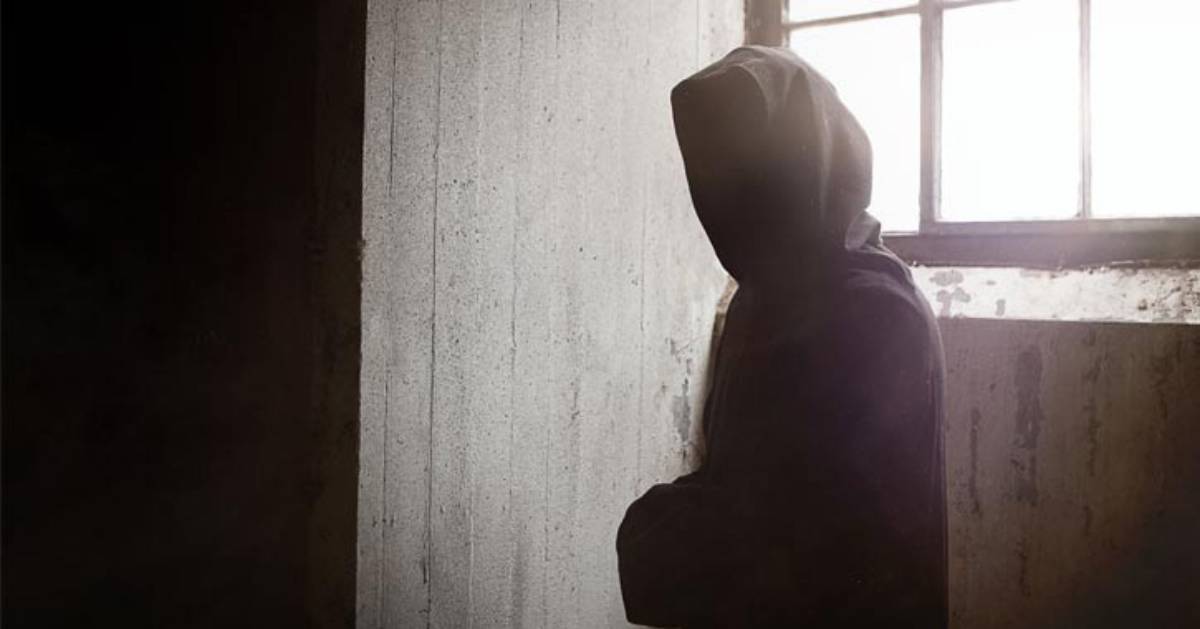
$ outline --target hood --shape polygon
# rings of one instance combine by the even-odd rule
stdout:
[[[762,46],[743,46],[676,85],[671,94],[674,123],[695,210],[724,268],[741,283],[771,276],[786,277],[831,265],[845,252],[879,245],[879,223],[864,212],[870,200],[872,173],[871,147],[866,134],[826,79],[788,49]]]

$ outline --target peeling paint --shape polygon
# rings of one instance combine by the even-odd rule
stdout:
[[[971,296],[963,290],[961,286],[956,286],[953,292],[945,290],[938,290],[936,297],[936,301],[942,305],[939,311],[939,316],[946,317],[950,316],[953,302],[958,301],[958,302],[967,303],[971,301]]]
[[[1126,321],[1200,324],[1200,268],[1148,268],[1130,269],[1108,268],[1056,271],[995,267],[914,267],[912,275],[930,303],[944,303],[945,298],[954,299],[952,310],[941,315],[963,317],[1079,321]],[[971,298],[970,302],[955,299],[958,288]]]
[[[1094,477],[1096,473],[1096,465],[1097,453],[1099,445],[1099,435],[1102,425],[1099,419],[1094,398],[1090,398],[1088,403],[1085,406],[1085,412],[1087,415],[1087,436],[1088,446],[1087,467],[1088,475]]]
[[[1099,435],[1101,428],[1101,423],[1096,403],[1095,390],[1104,357],[1096,357],[1081,378],[1088,385],[1087,398],[1083,408],[1086,419],[1086,432],[1088,445],[1087,470],[1090,477],[1094,477],[1096,470],[1096,460],[1099,443]],[[1095,343],[1095,331],[1090,329],[1089,334],[1092,344]],[[1085,337],[1085,346],[1089,339]]]
[[[1040,391],[1043,366],[1042,354],[1038,346],[1030,346],[1019,352],[1014,379],[1018,398],[1017,427],[1018,443],[1020,447],[1031,450],[1036,448],[1042,419],[1042,413],[1040,401]]]
[[[679,443],[685,446],[689,443],[692,419],[692,406],[689,391],[693,361],[688,358],[685,376],[682,381],[680,393],[673,397],[671,405],[674,426],[679,438]]]
[[[1200,327],[1185,325],[1145,325],[972,320],[953,318],[940,321],[947,354],[947,487],[954,509],[948,513],[951,616],[963,627],[1072,626],[1192,626],[1171,620],[1194,617],[1197,570],[1192,551],[1200,513],[1194,499],[1200,474],[1195,455],[1197,447],[1195,382],[1200,382]],[[974,294],[992,311],[993,297]],[[1115,611],[1127,612],[1119,621],[1111,620]],[[969,274],[963,289],[973,292]]]
[[[1155,354],[1150,356],[1150,372],[1159,409],[1159,416],[1164,419],[1168,416],[1168,404],[1164,390],[1175,370],[1176,364],[1176,357],[1168,354]]]
[[[1020,459],[1014,459],[1014,466],[1017,472],[1017,499],[1035,506],[1038,501],[1037,474],[1037,449],[1041,428],[1041,424],[1044,418],[1040,399],[1043,367],[1043,359],[1040,349],[1036,346],[1028,346],[1018,354],[1014,380],[1017,398],[1017,410],[1015,419],[1016,447],[1025,453]]]
[[[978,478],[979,432],[982,417],[978,408],[971,408],[971,414],[969,440],[969,450],[970,464],[968,480],[968,494],[971,504],[971,513],[977,516],[982,516],[982,511],[977,482]]]
[[[935,272],[929,280],[938,286],[945,287],[963,282],[964,276],[959,270],[949,269],[951,270],[943,270]]]
[[[1029,558],[1028,542],[1024,537],[1018,542],[1018,547],[1015,553],[1018,561],[1017,585],[1020,592],[1023,597],[1030,597],[1032,594],[1032,589],[1029,577]]]

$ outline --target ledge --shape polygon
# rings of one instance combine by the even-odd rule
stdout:
[[[1010,319],[1029,320],[1200,324],[1200,268],[1128,268],[1106,267],[1075,270],[1048,270],[1021,268],[968,267],[929,267],[917,266],[912,269],[915,282],[940,318]]]
[[[909,263],[927,265],[1016,266],[1053,269],[1119,265],[1124,266],[1167,266],[1195,268],[1200,265],[1200,232],[1188,230],[1176,232],[1081,233],[1075,234],[892,234],[884,236],[885,245]]]

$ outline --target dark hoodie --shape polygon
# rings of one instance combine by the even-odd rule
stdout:
[[[628,620],[638,624],[697,627],[831,626],[945,627],[947,616],[945,494],[942,443],[942,348],[931,310],[915,288],[905,265],[881,245],[878,222],[864,211],[870,200],[871,154],[867,137],[827,80],[785,48],[742,47],[677,85],[671,95],[677,134],[696,212],[723,266],[740,284],[727,315],[703,422],[708,452],[700,469],[669,484],[655,485],[629,507],[617,536],[621,586]]]

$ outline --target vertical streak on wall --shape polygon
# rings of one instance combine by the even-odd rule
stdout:
[[[561,331],[561,295],[554,278],[558,272],[555,215],[541,210],[550,206],[555,161],[553,123],[558,108],[554,98],[558,16],[555,0],[536,0],[523,7],[520,41],[518,142],[516,148],[519,183],[516,192],[515,258],[513,308],[511,383],[514,422],[512,531],[515,548],[513,578],[512,626],[546,627],[548,486],[549,426],[546,419],[554,413],[557,354],[562,348],[555,341]]]
[[[696,427],[712,316],[724,279],[692,213],[672,131],[668,98],[671,85],[697,69],[698,58],[732,47],[742,30],[740,0],[603,1],[519,0],[382,0],[371,4],[369,25],[364,325],[362,474],[360,508],[359,626],[625,626],[616,572],[615,531],[628,503],[649,483],[667,481],[694,462],[676,426]],[[650,464],[639,465],[639,445]]]
[[[1200,407],[1193,384],[1200,380],[1200,326],[964,320],[941,320],[947,352],[947,454],[952,624],[957,627],[994,628],[1041,626],[1193,626],[1200,615],[1194,587],[1200,577],[1200,507],[1194,499],[1200,489],[1200,434],[1195,429]]]
[[[669,481],[674,474],[695,464],[692,447],[680,437],[677,423],[690,426],[693,422],[686,410],[697,408],[695,393],[701,388],[691,383],[703,370],[696,358],[706,350],[708,326],[698,323],[712,315],[679,308],[677,304],[689,302],[685,294],[697,290],[720,292],[708,278],[717,275],[698,263],[680,264],[687,259],[711,263],[712,255],[694,216],[689,197],[679,194],[684,175],[680,159],[653,159],[646,172],[648,199],[646,208],[645,277],[646,304],[643,315],[645,375],[643,417],[672,417],[672,422],[644,422],[641,431],[640,491],[652,483]],[[651,3],[651,41],[646,52],[649,70],[646,92],[660,101],[647,104],[662,109],[669,123],[669,91],[682,77],[678,67],[697,68],[697,4],[692,0],[675,0]],[[655,124],[646,133],[651,146],[669,146],[676,152],[672,125]],[[651,269],[670,269],[676,273],[655,273]]]
[[[615,572],[608,567],[615,563],[612,541],[625,505],[638,488],[640,432],[648,417],[644,413],[644,314],[647,297],[645,285],[645,217],[649,210],[644,174],[663,148],[649,141],[649,131],[659,125],[667,125],[669,119],[650,114],[662,108],[648,82],[648,65],[644,61],[650,33],[656,25],[646,18],[646,3],[622,2],[619,13],[609,19],[610,31],[604,39],[612,48],[625,51],[618,63],[611,66],[610,82],[630,86],[622,91],[620,105],[607,110],[618,117],[611,123],[618,127],[602,136],[611,142],[605,147],[611,161],[621,164],[621,169],[607,171],[616,178],[602,184],[615,194],[610,199],[619,231],[611,234],[614,242],[620,244],[615,256],[624,262],[609,273],[610,292],[622,294],[630,307],[623,311],[619,330],[614,330],[610,341],[616,349],[614,366],[623,375],[616,388],[606,392],[605,401],[611,400],[616,422],[611,428],[616,434],[603,441],[611,450],[594,455],[596,461],[611,460],[605,496],[604,526],[597,528],[595,571],[605,570],[606,581],[598,594],[607,598],[605,625],[623,624],[624,614]]]
[[[472,357],[465,363],[471,383],[447,395],[470,397],[472,405],[469,461],[472,564],[468,613],[473,623],[484,626],[508,626],[512,614],[514,550],[511,541],[512,442],[514,293],[516,277],[513,261],[516,232],[515,224],[520,90],[519,82],[522,0],[491,0],[482,3],[479,67],[478,197],[477,213],[454,222],[472,231],[460,250],[447,250],[447,256],[456,256],[469,280],[455,285],[451,290],[476,302],[475,307],[447,314],[461,319],[471,329],[460,341],[468,346]]]
[[[380,37],[378,31],[389,26],[396,7],[385,3],[368,3],[365,69],[363,184],[363,287],[361,313],[360,465],[357,508],[357,547],[356,585],[357,591],[356,614],[357,626],[362,628],[383,626],[382,600],[386,541],[384,520],[385,452],[387,349],[390,344],[386,330],[389,320],[385,304],[387,288],[378,285],[388,257],[382,247],[384,239],[368,239],[364,235],[385,229],[389,186],[392,107],[390,63],[397,40],[393,37]]]
[[[545,557],[547,562],[546,621],[548,627],[573,626],[578,624],[570,615],[575,603],[574,593],[578,588],[569,542],[574,535],[576,468],[573,452],[577,446],[579,411],[579,371],[573,367],[580,353],[577,348],[580,338],[577,304],[580,284],[572,281],[578,270],[577,243],[583,241],[578,232],[579,216],[587,207],[579,205],[584,197],[578,159],[588,139],[580,134],[587,104],[582,95],[571,91],[582,70],[579,47],[586,36],[587,19],[581,14],[583,2],[556,2],[554,29],[556,46],[555,83],[551,86],[554,108],[551,130],[555,162],[551,165],[548,204],[544,210],[552,214],[550,236],[555,244],[551,258],[554,272],[548,279],[558,293],[554,300],[557,316],[552,333],[558,346],[549,357],[558,367],[549,380],[550,395],[543,419],[548,437],[546,479]]]
[[[425,626],[428,615],[429,592],[428,519],[430,456],[431,325],[433,318],[433,270],[436,155],[438,140],[440,3],[435,1],[368,2],[364,148],[363,311],[359,521],[358,620],[359,627]]]
[[[490,390],[495,363],[491,355],[499,328],[487,275],[499,239],[487,231],[480,199],[480,76],[481,0],[443,0],[440,42],[440,82],[434,278],[434,311],[431,514],[431,598],[430,621],[433,626],[466,627],[471,619],[474,564],[472,490],[477,466],[472,465],[476,448],[476,428],[488,418],[489,396],[503,393]]]
[[[627,196],[625,187],[639,175],[626,160],[633,160],[626,129],[655,109],[636,109],[630,78],[638,76],[640,30],[629,27],[639,23],[643,3],[625,1],[596,3],[590,18],[596,26],[590,57],[591,77],[586,86],[588,99],[596,104],[587,132],[597,140],[589,152],[589,184],[593,199],[584,215],[592,243],[583,251],[583,295],[581,317],[589,334],[584,347],[581,405],[584,415],[596,419],[581,423],[579,533],[575,541],[580,583],[579,608],[585,612],[581,622],[611,626],[624,621],[615,566],[614,542],[616,529],[635,481],[640,365],[641,287],[630,281],[641,260],[640,220],[644,207]],[[624,86],[615,94],[609,86]]]

